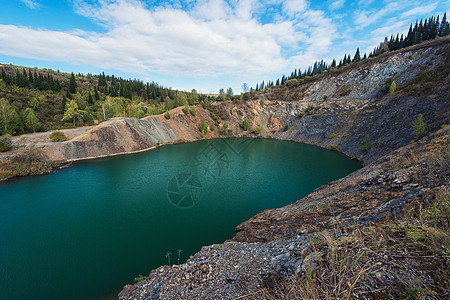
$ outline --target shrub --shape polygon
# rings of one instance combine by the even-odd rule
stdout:
[[[390,77],[386,79],[385,84],[385,91],[388,92],[390,91],[391,86],[394,81],[395,80],[391,77]]]
[[[5,152],[11,149],[12,145],[12,141],[10,135],[2,135],[4,136],[0,136],[0,152]]]
[[[220,130],[222,134],[227,135],[228,133],[228,124],[226,121],[222,126],[221,130]]]
[[[416,140],[420,139],[424,134],[426,130],[426,126],[423,115],[421,114],[420,113],[415,121],[414,120],[413,127],[415,138]]]
[[[255,127],[252,131],[253,134],[257,136],[258,135],[260,134],[261,130],[261,128],[259,127]]]
[[[396,85],[395,81],[392,81],[392,82],[389,88],[389,92],[391,95],[392,96],[396,95],[395,94],[396,89]]]
[[[208,130],[208,124],[206,120],[207,119],[203,119],[201,125],[199,129],[203,136],[201,137],[203,137]]]
[[[168,121],[171,117],[169,111],[167,111],[165,115],[165,117]]]
[[[370,136],[368,135],[366,135],[363,140],[361,144],[360,143],[360,148],[362,152],[368,153],[371,149],[372,144],[371,143]]]
[[[210,131],[214,131],[215,127],[214,123],[212,123],[209,125]]]
[[[186,116],[189,112],[189,105],[187,101],[186,100],[185,105],[183,109],[184,114],[186,114]]]
[[[76,127],[72,124],[74,123],[64,123],[62,128],[65,129],[72,129]]]
[[[18,176],[41,174],[51,171],[51,166],[45,153],[42,149],[38,149],[33,144],[29,146],[21,149],[12,157],[13,169],[13,173]]]
[[[313,105],[309,105],[306,110],[307,114],[310,115],[312,114],[312,109],[313,111],[314,107]]]
[[[210,104],[208,100],[206,99],[202,101],[202,106],[204,110],[205,108],[205,110],[209,108]]]
[[[249,120],[246,116],[242,124],[242,126],[243,130],[246,131],[250,128],[249,127],[250,123],[249,125]]]
[[[196,116],[197,114],[196,106],[193,106],[190,111],[190,112],[192,116]]]
[[[330,134],[329,138],[332,139],[337,135],[335,133],[331,133],[333,134]]]
[[[296,116],[301,119],[304,115],[304,112],[301,112]]]
[[[59,131],[56,131],[50,134],[50,138],[51,142],[60,142],[67,141],[67,137],[63,132]]]
[[[285,124],[284,129],[284,131],[287,131],[289,129],[289,125],[287,124]]]

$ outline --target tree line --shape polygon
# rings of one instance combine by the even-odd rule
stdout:
[[[370,58],[378,56],[386,52],[397,50],[418,44],[422,42],[446,36],[450,34],[450,26],[445,13],[441,21],[439,16],[435,17],[433,16],[425,20],[416,21],[414,25],[412,23],[406,36],[402,34],[392,35],[389,40],[386,36],[384,41],[371,52],[361,57],[360,49],[358,47],[353,57],[349,54],[345,54],[343,58],[338,61],[335,59],[329,64],[323,61],[317,61],[311,66],[302,71],[300,68],[295,70],[289,75],[284,75],[275,81],[262,82],[256,85],[255,91],[262,91],[273,86],[289,85],[288,81],[293,79],[306,81],[309,78],[315,75],[319,75],[331,69],[339,69],[350,64],[366,60]]]
[[[128,79],[102,74],[97,75],[69,74],[45,69],[43,70],[0,65],[1,72],[0,83],[0,135],[6,134],[15,135],[26,133],[79,126],[92,125],[98,121],[103,121],[113,117],[134,117],[139,118],[149,115],[160,114],[179,106],[203,104],[206,108],[215,97],[199,93],[195,89],[188,92],[175,90],[164,87],[154,82],[146,83],[136,79]]]

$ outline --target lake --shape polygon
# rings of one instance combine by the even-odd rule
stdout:
[[[14,179],[0,184],[0,299],[114,299],[125,284],[132,284],[139,274],[148,275],[150,270],[165,264],[183,263],[203,246],[224,241],[233,237],[237,225],[263,210],[287,205],[305,196],[318,187],[340,178],[360,168],[361,163],[337,152],[295,142],[260,139],[243,139],[233,138],[206,140],[184,144],[168,145],[146,152],[78,162],[67,168],[45,175]]]

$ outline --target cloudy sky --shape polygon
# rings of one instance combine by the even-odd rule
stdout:
[[[244,82],[253,87],[262,80],[275,80],[283,74],[288,74],[296,68],[304,68],[321,59],[331,61],[334,57],[341,58],[346,53],[353,55],[357,47],[368,52],[385,37],[397,32],[406,33],[411,22],[446,12],[450,6],[450,0],[314,0],[262,0],[172,0],[168,1],[134,0],[0,0],[0,63],[13,64],[87,74],[103,72],[129,78],[137,78],[184,90],[196,89],[200,91],[217,93],[220,88],[232,87],[236,94]]]

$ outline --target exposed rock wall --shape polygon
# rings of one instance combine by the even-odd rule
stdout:
[[[313,193],[291,205],[262,212],[236,228],[237,235],[231,240],[219,245],[206,246],[181,266],[164,266],[152,271],[147,279],[132,286],[126,286],[119,295],[119,299],[187,299],[264,298],[264,278],[304,272],[320,254],[311,248],[311,243],[322,230],[338,225],[363,224],[369,222],[376,222],[387,216],[394,216],[402,211],[403,206],[419,199],[432,197],[434,191],[444,188],[449,179],[448,150],[448,140],[439,167],[429,165],[419,155],[434,156],[434,149],[443,139],[430,136],[418,142],[408,145],[413,137],[412,124],[420,112],[424,115],[429,133],[435,132],[444,124],[448,124],[450,119],[449,75],[426,96],[391,96],[384,91],[386,78],[394,77],[398,85],[409,81],[423,68],[432,68],[449,60],[448,38],[446,42],[393,53],[312,83],[287,90],[268,91],[255,100],[242,103],[220,103],[218,109],[226,112],[226,118],[233,136],[252,136],[251,132],[244,132],[240,126],[245,117],[249,118],[251,128],[260,127],[262,136],[280,139],[289,139],[318,145],[322,147],[338,149],[349,155],[363,159],[368,164],[364,168],[318,189]],[[413,273],[432,278],[431,270],[420,269],[406,260],[404,265],[395,264],[396,276],[405,279]],[[364,135],[370,135],[373,145],[369,154],[364,154],[359,147]],[[384,253],[378,258],[378,265],[383,258],[387,267],[392,262]],[[420,159],[415,160],[404,158],[414,152]],[[449,135],[448,126],[440,135]],[[309,114],[305,112],[309,106],[313,106]],[[290,129],[284,131],[286,123]],[[303,118],[297,117],[303,112]]]
[[[429,131],[434,131],[445,122],[450,114],[450,99],[447,88],[450,80],[449,76],[426,96],[392,96],[385,92],[385,80],[390,77],[395,78],[398,86],[412,79],[422,69],[432,69],[450,59],[448,38],[436,43],[395,52],[322,78],[311,83],[288,89],[284,87],[267,90],[256,99],[245,102],[230,102],[214,104],[218,109],[226,112],[227,118],[219,121],[219,126],[228,121],[231,134],[235,136],[254,136],[250,131],[244,132],[240,126],[246,116],[250,119],[250,128],[260,127],[262,137],[299,141],[339,150],[353,157],[357,157],[367,162],[371,161],[409,143],[414,137],[412,124],[420,112],[424,115]],[[64,143],[40,143],[52,160],[70,160],[104,156],[145,150],[160,144],[170,143],[179,140],[190,141],[198,138],[201,120],[205,118],[210,124],[214,123],[209,113],[198,106],[198,116],[185,115],[180,107],[171,111],[171,120],[166,120],[163,115],[147,117],[139,120],[123,118],[112,119],[97,126],[83,134]],[[372,150],[366,155],[361,151],[359,146],[365,135],[369,135],[373,145]],[[221,135],[216,125],[215,131],[207,134],[207,138]],[[285,125],[288,125],[288,130],[284,131]]]

